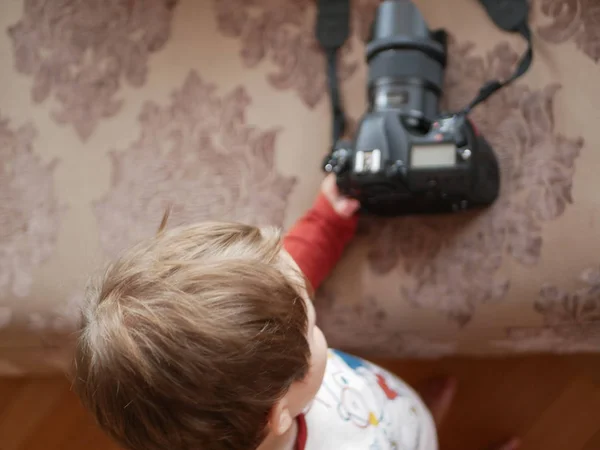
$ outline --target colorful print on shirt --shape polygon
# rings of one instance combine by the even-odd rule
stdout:
[[[381,368],[361,359],[336,350],[329,350],[326,372],[322,385],[314,401],[305,413],[306,429],[306,450],[344,449],[353,450],[437,450],[437,442],[434,424],[429,412],[415,392],[398,378]]]

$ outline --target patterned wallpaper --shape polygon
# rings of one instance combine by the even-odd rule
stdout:
[[[42,103],[52,98],[57,104],[50,117],[58,124],[67,124],[73,127],[82,141],[88,140],[100,120],[117,115],[123,103],[116,98],[122,83],[141,88],[146,83],[148,72],[148,60],[151,54],[163,48],[169,37],[176,0],[123,1],[119,0],[99,1],[87,1],[75,4],[65,0],[50,2],[27,0],[23,2],[23,12],[18,22],[8,28],[7,32],[12,42],[15,68],[18,73],[32,78],[31,96],[34,103]]]
[[[164,107],[151,102],[145,103],[139,115],[140,135],[125,151],[111,152],[111,187],[107,195],[94,203],[94,211],[99,227],[101,247],[113,258],[121,250],[154,232],[157,219],[171,206],[170,226],[217,218],[240,221],[261,225],[282,225],[288,197],[295,184],[295,177],[280,175],[274,166],[274,158],[277,130],[260,130],[247,124],[245,114],[250,98],[245,88],[240,86],[222,96],[215,94],[216,86],[203,81],[193,69],[179,88],[173,91],[169,105]]]
[[[69,357],[69,346],[86,277],[123,248],[154,231],[167,205],[172,206],[172,225],[210,219],[230,219],[287,227],[312,203],[320,178],[319,164],[328,144],[330,122],[324,59],[314,36],[315,1],[311,0],[85,0],[81,2],[25,0],[4,4],[0,16],[0,55],[6,63],[0,69],[0,373],[11,374],[65,368]],[[487,354],[538,351],[596,351],[600,346],[599,200],[595,186],[600,165],[600,136],[593,118],[598,116],[600,61],[600,5],[595,0],[531,0],[531,19],[536,55],[531,72],[475,110],[472,117],[501,159],[503,189],[496,205],[484,211],[452,216],[362,220],[360,233],[318,298],[319,318],[332,345],[366,354],[429,357],[452,354]],[[417,4],[431,25],[448,28],[451,38],[443,107],[453,109],[463,106],[487,79],[507,76],[525,46],[519,37],[500,33],[474,0],[458,0],[451,11],[441,11],[434,1],[418,0]],[[342,52],[340,68],[344,100],[354,125],[365,109],[364,43],[378,0],[353,0],[351,37]]]

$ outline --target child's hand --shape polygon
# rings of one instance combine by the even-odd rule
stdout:
[[[321,187],[321,191],[332,207],[339,216],[345,218],[350,218],[358,211],[360,204],[358,200],[349,198],[342,195],[340,193],[336,183],[336,179],[334,174],[329,174],[322,183]]]

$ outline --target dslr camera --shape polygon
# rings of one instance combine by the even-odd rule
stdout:
[[[404,0],[385,0],[378,8],[366,50],[366,58],[368,65],[368,111],[361,117],[353,142],[337,141],[330,155],[324,161],[324,171],[335,174],[341,192],[360,201],[363,212],[380,216],[396,216],[410,214],[453,212],[490,205],[499,196],[500,176],[498,162],[492,149],[463,112],[452,114],[440,114],[439,101],[442,94],[447,55],[446,33],[442,30],[431,31],[417,8],[412,2]]]

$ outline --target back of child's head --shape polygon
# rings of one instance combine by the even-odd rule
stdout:
[[[265,436],[270,408],[282,397],[293,382],[302,380],[308,371],[310,354],[306,337],[307,317],[306,308],[286,262],[281,256],[279,235],[247,225],[210,223],[163,232],[131,249],[112,265],[98,283],[90,288],[83,311],[83,323],[76,352],[74,385],[84,404],[92,411],[101,427],[126,448],[138,450],[189,450],[254,450]]]

